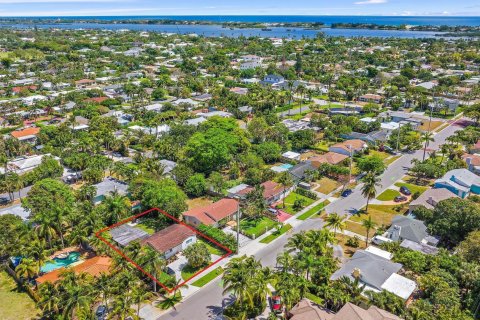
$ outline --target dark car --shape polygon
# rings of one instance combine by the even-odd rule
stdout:
[[[400,192],[403,194],[409,196],[407,195],[411,195],[411,191],[405,186],[401,186],[400,188]]]
[[[6,205],[10,203],[11,201],[11,199],[7,197],[0,197],[0,205]]]
[[[344,190],[341,194],[342,197],[347,197],[352,194],[352,190],[351,189],[348,189]]]
[[[96,311],[95,316],[96,314],[96,319],[101,320],[107,319],[106,318],[108,309],[107,311],[107,309],[105,305],[99,305]]]
[[[407,197],[403,196],[400,195],[400,196],[395,197],[394,200],[396,202],[402,202],[407,200]]]

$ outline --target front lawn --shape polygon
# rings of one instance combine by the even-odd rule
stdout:
[[[326,201],[319,204],[310,209],[296,218],[299,220],[305,220],[316,214],[318,214],[325,206],[326,205],[325,202],[329,200],[326,200]]]
[[[363,219],[365,219],[371,216],[373,221],[379,226],[383,225],[387,226],[391,225],[391,221],[395,215],[403,215],[409,206],[404,204],[402,205],[382,205],[370,204],[368,208],[368,213],[357,214],[352,216],[349,220],[361,223]]]
[[[323,177],[323,178],[317,181],[316,181],[319,185],[319,186],[316,190],[316,191],[327,195],[335,190],[342,185],[339,182],[329,178],[325,177]]]
[[[387,166],[391,164],[399,158],[402,156],[399,155],[395,155],[397,156],[392,156],[389,158],[384,160],[384,164]]]
[[[347,241],[353,238],[346,235],[337,233],[336,238],[338,242],[338,244],[342,246],[344,253],[345,256],[350,257],[356,252],[356,250],[362,249],[366,249],[365,241],[358,239],[358,244],[360,245],[356,248],[347,245]]]
[[[348,220],[346,222],[346,230],[350,231],[363,236],[366,236],[366,229],[359,223]],[[376,231],[372,230],[370,231],[370,235],[374,233]]]
[[[300,199],[303,201],[303,208],[307,207],[308,206],[314,202],[315,200],[306,197],[294,192],[291,192],[285,199],[285,208],[282,208],[282,210],[292,215],[301,210],[297,210],[293,208],[295,201],[295,200]],[[281,200],[280,208],[282,205],[283,207],[283,200]]]
[[[403,183],[399,182],[394,184],[396,185],[394,186],[400,187],[405,186],[411,191],[412,195],[416,193],[417,191],[419,194],[419,195],[426,191],[428,188],[429,187],[420,186],[413,184],[407,183]]]
[[[194,274],[201,270],[205,268],[206,266],[201,267],[197,268],[194,268],[187,264],[187,265],[184,266],[181,271],[181,275],[183,279],[183,280],[187,280],[194,276]]]
[[[217,267],[217,268],[207,274],[199,279],[192,283],[192,285],[198,287],[202,287],[223,273],[223,271],[224,271],[222,267]]]
[[[253,239],[258,238],[258,237],[274,227],[278,223],[264,216],[258,219],[245,219],[240,222],[240,228],[243,234]]]
[[[370,150],[369,155],[371,156],[375,156],[381,158],[384,162],[385,160],[385,159],[391,156],[390,154],[382,151],[372,150]]]
[[[0,302],[0,319],[8,320],[35,319],[39,311],[35,306],[35,302],[28,296],[28,294],[18,289],[17,285],[13,279],[3,270],[0,273]]]
[[[279,230],[277,230],[260,241],[262,243],[268,244],[269,243],[277,238],[288,231],[288,230],[292,229],[292,226],[289,224],[285,224],[287,225],[283,225]]]
[[[396,196],[402,195],[397,190],[387,189],[377,197],[377,200],[384,201],[393,201]]]
[[[226,252],[226,251],[219,248],[215,245],[204,239],[200,239],[197,241],[204,243],[207,248],[210,254],[221,256],[225,254]]]

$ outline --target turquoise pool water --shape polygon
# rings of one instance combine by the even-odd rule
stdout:
[[[287,164],[283,164],[278,167],[280,167],[288,170],[289,169],[292,167],[293,167],[293,165],[286,163]]]
[[[78,261],[80,254],[79,252],[72,252],[70,253],[69,253],[68,257],[64,259],[55,258],[51,261],[46,263],[41,267],[40,271],[46,273],[53,271],[62,267],[65,267],[73,263]]]

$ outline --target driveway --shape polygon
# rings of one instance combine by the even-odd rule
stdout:
[[[166,266],[171,269],[175,274],[177,280],[182,279],[181,272],[182,268],[186,266],[188,262],[186,258],[182,255],[179,255],[178,259],[171,263]]]
[[[240,247],[242,247],[251,242],[253,240],[249,238],[240,233],[239,240]],[[236,240],[237,234],[236,228],[234,231],[231,227],[227,227],[222,230],[225,232],[225,233],[234,235]]]

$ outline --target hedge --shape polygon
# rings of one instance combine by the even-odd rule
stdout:
[[[301,195],[314,200],[317,200],[318,198],[317,194],[309,190],[308,190],[301,188],[296,188],[295,192]]]

